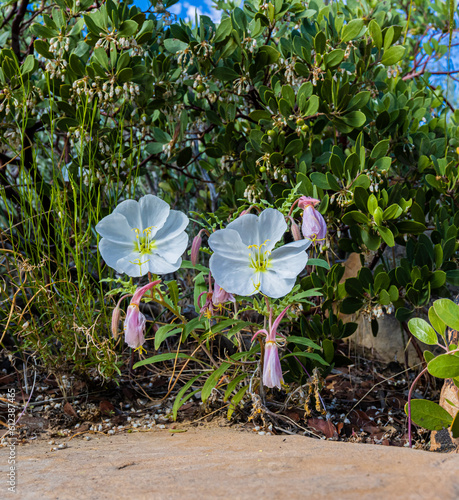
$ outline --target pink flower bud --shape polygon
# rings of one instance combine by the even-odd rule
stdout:
[[[298,206],[303,209],[304,209],[309,206],[311,206],[313,207],[319,203],[320,203],[320,201],[311,197],[301,196],[298,201]]]
[[[199,253],[202,242],[201,231],[200,231],[197,236],[193,239],[191,250],[191,263],[195,266],[197,265],[198,261]]]
[[[314,242],[318,241],[322,241],[325,239],[327,232],[327,226],[325,221],[322,215],[311,204],[306,206],[305,205],[303,216],[302,231],[304,238],[308,239]]]
[[[112,315],[111,326],[111,332],[114,339],[117,339],[120,333],[118,328],[120,317],[121,309],[118,303],[117,305],[113,311]]]
[[[302,238],[299,226],[295,223],[297,222],[292,221],[291,230],[292,235],[294,240],[297,241],[301,240]]]
[[[139,305],[144,293],[161,282],[157,280],[146,285],[136,290],[128,307],[124,324],[125,342],[132,348],[136,349],[143,345],[145,341],[144,331],[145,333],[146,317],[140,312]]]

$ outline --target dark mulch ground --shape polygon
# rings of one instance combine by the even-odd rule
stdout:
[[[12,367],[7,357],[0,361],[0,436],[7,435],[7,392],[9,388],[15,388],[16,418],[20,417],[18,423],[19,442],[26,442],[39,438],[49,439],[51,444],[56,436],[71,438],[76,435],[88,437],[95,433],[114,434],[136,431],[148,431],[157,425],[178,432],[186,426],[208,425],[212,420],[220,425],[242,425],[260,434],[302,434],[333,440],[379,444],[389,446],[404,446],[407,441],[407,419],[404,412],[410,382],[416,374],[398,363],[383,363],[362,353],[350,355],[354,365],[334,370],[324,381],[321,393],[326,411],[316,411],[323,408],[312,399],[305,405],[309,390],[306,386],[290,393],[280,392],[269,394],[264,403],[257,394],[251,399],[247,396],[235,411],[230,422],[226,418],[229,403],[223,403],[221,393],[215,392],[206,404],[202,404],[198,395],[188,400],[179,410],[177,422],[173,422],[171,411],[177,389],[168,396],[169,377],[137,369],[134,375],[124,377],[118,386],[112,383],[101,388],[99,380],[84,382],[69,375],[61,377],[59,381],[53,376],[46,376],[39,371],[21,370]],[[438,398],[439,388],[434,387],[432,380],[422,379],[415,392],[415,397]],[[414,446],[425,449],[429,442],[429,433],[417,428],[414,432]]]

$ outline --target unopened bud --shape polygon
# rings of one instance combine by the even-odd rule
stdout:
[[[292,221],[291,230],[292,235],[295,241],[298,241],[302,239],[302,237],[300,229],[296,222]]]
[[[112,337],[116,340],[118,337],[120,333],[118,328],[120,319],[121,312],[121,308],[119,306],[119,302],[112,313],[111,327]]]
[[[195,266],[197,265],[198,261],[200,248],[202,243],[201,230],[196,237],[193,240],[191,250],[191,263]]]

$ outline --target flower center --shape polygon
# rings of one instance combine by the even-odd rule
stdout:
[[[139,253],[142,255],[151,254],[154,249],[156,248],[156,244],[154,239],[152,239],[151,234],[152,228],[155,226],[151,226],[140,232],[139,228],[135,228],[131,229],[136,233],[136,238],[134,242],[134,251]]]
[[[264,272],[271,266],[269,257],[271,252],[267,250],[263,251],[262,247],[265,246],[269,239],[267,239],[260,245],[250,245],[247,247],[250,251],[249,256],[250,264],[248,265],[257,272]]]

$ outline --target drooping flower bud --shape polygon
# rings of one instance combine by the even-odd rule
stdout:
[[[304,209],[302,227],[302,231],[304,238],[309,239],[315,243],[318,241],[324,241],[327,233],[327,226],[325,221],[323,217],[312,205],[309,205]]]
[[[145,330],[146,320],[145,316],[141,313],[139,308],[140,302],[145,292],[149,290],[156,285],[160,283],[160,280],[156,280],[136,290],[132,298],[126,314],[124,325],[125,341],[130,347],[136,349],[140,347],[144,344],[145,340],[144,334]]]
[[[120,333],[118,327],[120,318],[121,310],[118,303],[114,310],[113,309],[111,324],[111,331],[112,335],[115,340],[118,338]]]
[[[325,239],[327,232],[327,225],[322,215],[314,208],[320,201],[311,197],[302,196],[298,201],[298,206],[304,210],[303,214],[302,231],[304,238],[308,239],[315,243],[318,241],[322,241]]]
[[[265,344],[264,358],[263,377],[263,385],[270,388],[276,387],[281,390],[281,383],[283,382],[283,378],[281,366],[278,352],[278,348],[276,342],[272,340],[268,340]]]
[[[195,266],[197,265],[198,261],[199,253],[202,242],[201,231],[200,231],[197,236],[193,239],[191,250],[191,263]]]
[[[297,241],[301,240],[302,238],[299,226],[297,224],[294,220],[293,217],[289,217],[291,220],[291,232],[294,240]]]

